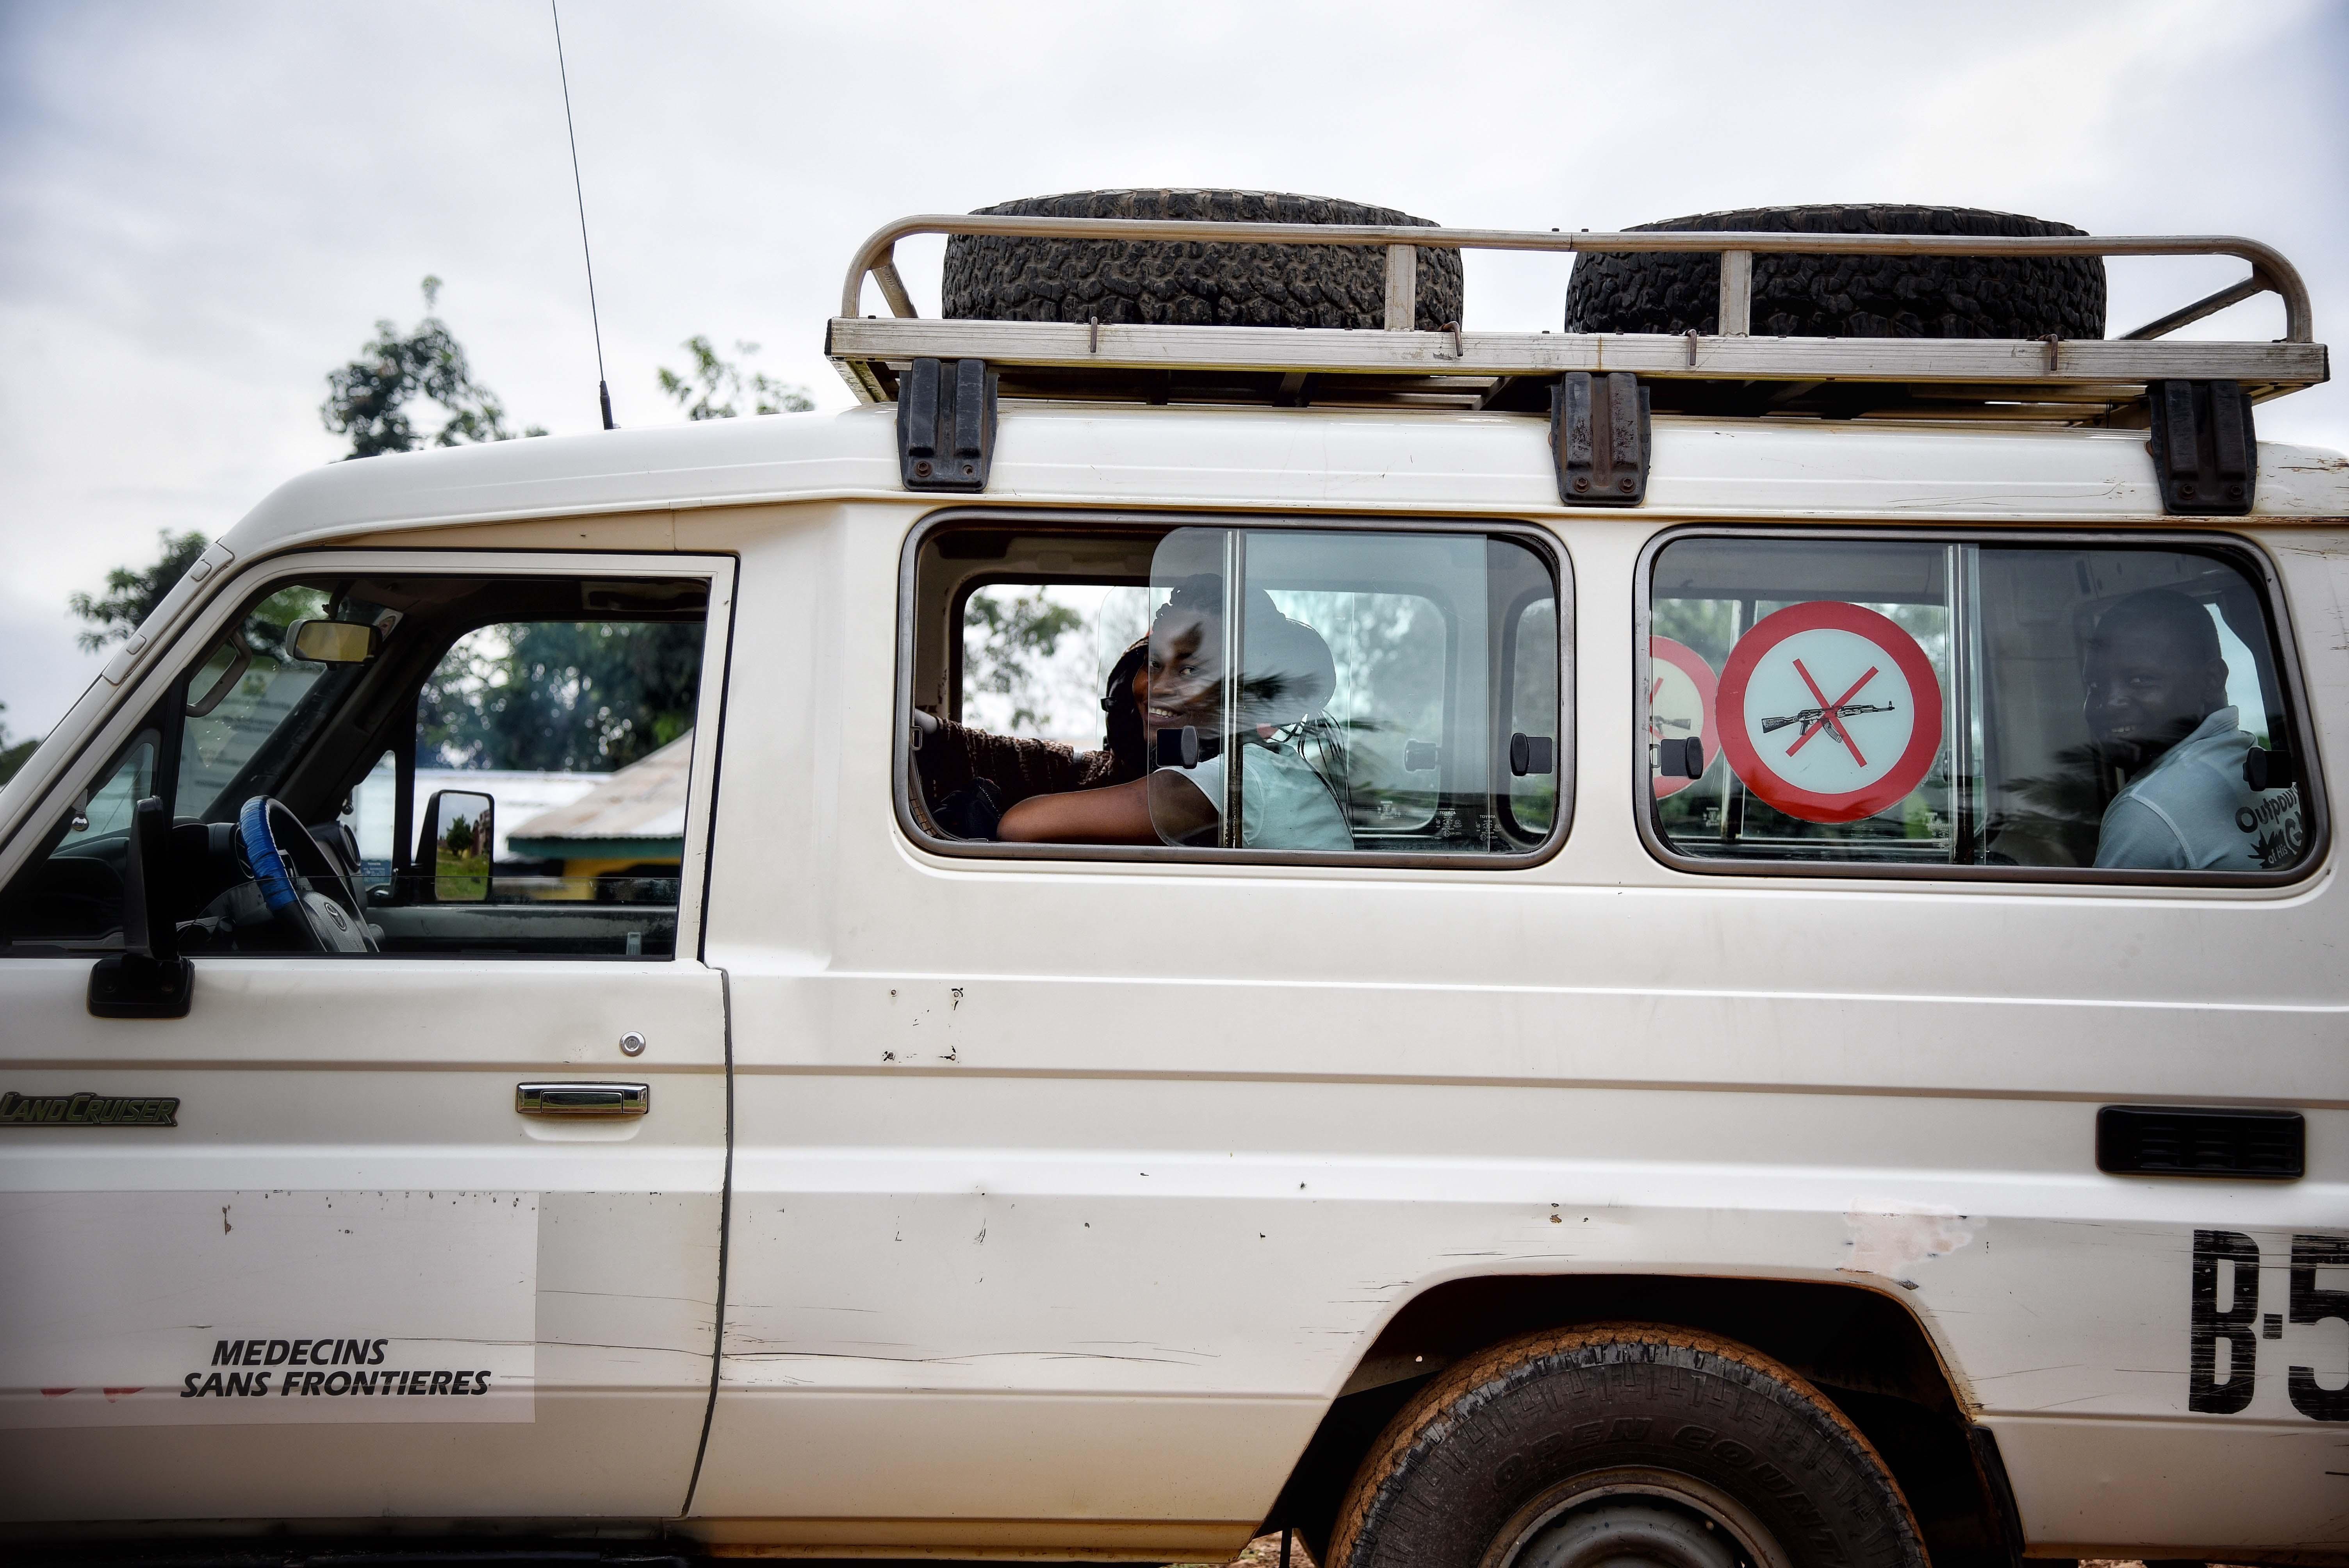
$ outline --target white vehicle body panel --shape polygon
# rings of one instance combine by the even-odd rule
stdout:
[[[124,1142],[120,1127],[27,1129],[0,1152],[0,1509],[9,1517],[359,1520],[393,1516],[662,1514],[682,1508],[708,1398],[727,1131],[723,976],[694,961],[634,967],[579,960],[226,956],[204,958],[190,1020],[147,1021],[89,1016],[87,959],[17,958],[0,970],[0,1047],[16,1093],[172,1096],[181,1108],[164,1140]],[[380,1340],[369,1367],[494,1372],[485,1394],[295,1387],[292,1339]],[[616,1073],[649,1079],[659,1115],[620,1123],[526,1123],[513,1114],[517,1081]],[[626,563],[610,556],[475,556],[464,571],[610,573]],[[249,570],[182,623],[210,639],[278,563],[248,562]],[[156,660],[99,738],[118,748],[164,686],[168,666]],[[713,652],[722,658],[730,562],[668,562],[713,581]],[[397,558],[347,551],[305,555],[303,571],[367,570]],[[229,1346],[249,1339],[270,1386],[206,1387],[240,1372]],[[615,1045],[631,1028],[658,1043],[631,1063]],[[709,683],[703,718],[716,733],[722,686]],[[705,801],[716,761],[697,761]]]
[[[2288,1367],[2349,1367],[2341,1321],[2292,1324],[2257,1348],[2252,1402],[2228,1417],[2186,1408],[2189,1254],[2198,1228],[2255,1237],[2260,1311],[2282,1313],[2291,1237],[2349,1216],[2348,935],[2336,857],[2289,888],[2230,890],[1695,874],[1661,865],[1640,841],[1631,718],[1637,558],[1658,531],[1703,520],[2169,530],[2140,433],[1656,421],[1653,483],[1636,512],[1561,510],[1540,422],[1513,416],[1069,407],[1004,410],[991,485],[973,506],[1262,513],[1293,521],[1514,518],[1550,531],[1572,582],[1573,825],[1552,859],[1510,872],[946,859],[910,843],[892,814],[899,572],[906,535],[936,505],[898,490],[888,408],[502,446],[337,466],[289,483],[222,541],[235,564],[159,614],[147,645],[87,696],[0,799],[0,878],[89,753],[116,745],[196,624],[257,563],[305,549],[673,552],[740,562],[728,679],[704,690],[716,800],[698,940],[628,979],[692,1046],[641,1066],[688,1115],[626,1147],[533,1144],[507,1126],[512,1077],[604,1054],[645,1004],[534,965],[419,965],[327,1050],[267,960],[208,961],[184,1024],[99,1023],[81,1014],[82,964],[11,961],[0,1048],[9,1087],[94,1088],[101,1072],[195,1103],[252,1085],[237,1119],[152,1144],[0,1145],[11,1214],[57,1192],[454,1190],[517,1194],[537,1204],[537,1427],[561,1384],[574,1436],[524,1453],[514,1424],[437,1428],[442,1490],[402,1494],[328,1479],[398,1461],[397,1430],[240,1429],[293,1492],[186,1457],[168,1427],[124,1428],[38,1462],[88,1480],[67,1507],[7,1494],[13,1515],[680,1512],[691,1437],[640,1422],[643,1387],[682,1431],[697,1326],[708,1377],[707,1237],[730,1191],[722,1355],[687,1531],[713,1541],[799,1547],[1205,1553],[1246,1538],[1383,1325],[1433,1285],[1483,1275],[1652,1274],[1840,1283],[1894,1300],[1923,1326],[1963,1408],[1999,1437],[2030,1546],[2043,1555],[2190,1555],[2204,1546],[2349,1552],[2349,1435],[2292,1408]],[[2261,449],[2258,515],[2195,529],[2249,540],[2279,573],[2321,757],[2349,758],[2349,461],[2272,444]],[[2109,1178],[2094,1168],[2096,1109],[2125,1100],[2280,1107],[2308,1116],[2310,1172],[2293,1183]],[[405,1078],[450,1114],[428,1128],[370,1120],[343,1085]],[[668,1307],[640,1303],[630,1253],[696,1284]],[[477,1037],[419,1026],[452,1011],[480,1017]],[[106,1471],[174,1471],[160,1492]],[[386,962],[336,964],[361,987]]]

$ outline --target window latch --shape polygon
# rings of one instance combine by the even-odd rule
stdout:
[[[1706,767],[1702,740],[1697,738],[1667,738],[1655,742],[1658,773],[1661,778],[1694,779],[1702,777]]]
[[[2244,777],[2247,787],[2256,792],[2285,788],[2297,782],[2292,755],[2285,750],[2264,748],[2254,746],[2248,748],[2245,755]]]

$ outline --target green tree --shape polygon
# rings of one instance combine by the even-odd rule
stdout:
[[[204,534],[192,531],[176,534],[159,530],[160,557],[149,568],[119,567],[109,573],[102,595],[76,592],[67,598],[70,612],[91,626],[77,635],[79,646],[86,652],[98,652],[112,643],[127,640],[209,546]]]
[[[359,357],[327,375],[331,394],[321,407],[321,418],[328,431],[351,437],[353,458],[412,450],[428,441],[409,420],[409,407],[420,398],[438,405],[448,417],[428,444],[440,447],[512,438],[502,405],[492,390],[475,377],[464,350],[435,311],[442,280],[428,274],[420,283],[428,314],[403,335],[388,318],[376,322],[376,339],[363,347]],[[547,431],[533,426],[519,433],[540,437]]]
[[[5,786],[21,769],[41,744],[38,738],[30,738],[18,741],[10,741],[5,722],[0,722],[0,786]],[[5,712],[5,704],[0,702],[0,712]]]
[[[967,603],[964,624],[964,655],[968,689],[1006,696],[1012,700],[1007,726],[1013,730],[1025,730],[1042,721],[1048,698],[1037,685],[1037,663],[1053,656],[1061,637],[1083,624],[1083,616],[1072,607],[1052,602],[1040,586],[1027,592],[1004,594],[984,590],[973,593]]]
[[[626,766],[678,738],[693,726],[703,638],[701,623],[546,622],[489,627],[460,640],[424,685],[419,704],[419,752],[450,767],[603,772]]]
[[[692,421],[739,417],[740,401],[749,400],[753,415],[809,411],[816,406],[803,388],[785,385],[758,371],[746,376],[741,366],[720,356],[705,335],[695,335],[681,345],[693,358],[693,366],[683,375],[663,366],[657,371],[661,391],[678,404]],[[738,339],[735,351],[746,360],[761,351],[758,344]]]

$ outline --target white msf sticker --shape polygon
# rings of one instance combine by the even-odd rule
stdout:
[[[526,1422],[534,1419],[537,1194],[448,1191],[16,1193],[0,1200],[0,1427],[318,1422]]]

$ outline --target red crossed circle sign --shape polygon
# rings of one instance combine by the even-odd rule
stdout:
[[[1787,607],[1761,619],[1733,648],[1719,679],[1717,724],[1723,753],[1752,794],[1790,817],[1820,823],[1849,822],[1883,811],[1909,795],[1929,772],[1943,737],[1942,693],[1930,663],[1913,637],[1890,619],[1857,604],[1816,600]]]
[[[1645,699],[1649,734],[1652,739],[1698,739],[1707,762],[1718,754],[1715,673],[1700,655],[1678,641],[1659,635],[1651,637],[1651,665]],[[1698,782],[1694,779],[1670,777],[1656,773],[1652,781],[1655,799],[1665,799]]]

